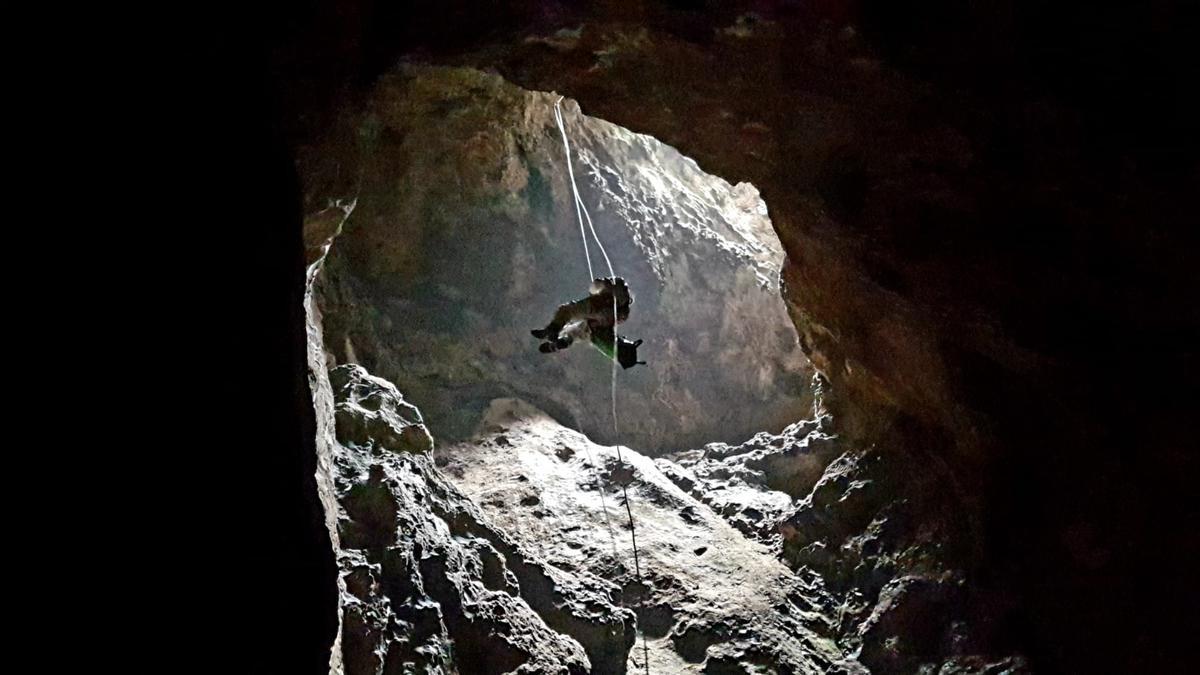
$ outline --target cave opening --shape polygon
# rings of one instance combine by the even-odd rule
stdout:
[[[184,302],[214,368],[239,362],[261,377],[218,377],[221,395],[252,431],[232,439],[220,424],[199,454],[174,452],[192,463],[219,447],[238,463],[228,475],[229,517],[217,519],[212,548],[230,551],[240,590],[251,576],[298,597],[302,578],[331,591],[313,595],[313,625],[331,617],[336,564],[339,630],[331,673],[457,671],[499,666],[529,672],[619,671],[632,625],[655,641],[655,672],[1028,672],[1127,670],[1182,673],[1189,552],[1187,491],[1195,472],[1187,407],[1194,368],[1136,367],[1147,353],[1161,363],[1195,363],[1187,290],[1194,274],[1189,180],[1195,173],[1181,48],[1188,10],[1173,2],[1087,13],[936,8],[903,17],[877,3],[708,3],[527,3],[503,9],[440,5],[394,11],[353,2],[300,9],[298,19],[225,22],[254,35],[254,55],[220,54],[217,76],[203,78],[201,151],[212,160],[197,203],[207,207],[195,233],[210,313]],[[545,359],[524,333],[558,303],[583,292],[582,257],[563,218],[561,241],[516,247],[510,231],[539,209],[561,210],[560,171],[491,160],[524,154],[522,101],[529,91],[568,92],[589,113],[666,141],[717,174],[761,188],[786,253],[784,298],[804,349],[824,379],[789,389],[822,400],[836,426],[816,414],[777,433],[745,416],[765,409],[691,407],[689,431],[672,415],[629,429],[652,440],[621,440],[645,453],[630,478],[644,517],[656,575],[645,588],[626,583],[627,554],[608,555],[595,478],[579,469],[590,450],[607,471],[608,422],[604,362],[582,347]],[[303,600],[239,617],[260,662],[279,666],[278,644],[299,643]],[[720,609],[712,590],[720,578],[766,579],[789,597],[756,593],[752,584],[729,592],[743,616],[819,618],[780,639]],[[518,254],[532,262],[521,304],[502,294],[466,295],[454,281],[468,273],[493,280],[484,290],[517,287],[491,263]],[[301,197],[310,264],[329,254],[306,289],[299,262]],[[653,299],[639,288],[629,332],[646,329]],[[723,526],[768,549],[791,576],[780,574]],[[422,74],[410,64],[379,78],[401,58],[454,65]],[[489,317],[517,306],[537,316],[497,327]],[[309,523],[314,468],[326,523]],[[552,389],[593,394],[595,399],[535,400]],[[471,243],[480,250],[449,265],[442,253]],[[659,344],[643,351],[654,366],[672,362]],[[208,510],[215,490],[208,477],[195,502]],[[227,540],[231,523],[248,532],[241,547]],[[573,360],[557,377],[532,371]],[[499,74],[526,92],[465,68]],[[215,225],[230,245],[210,246]],[[423,419],[440,439],[434,456]],[[1110,368],[1114,353],[1135,367]]]
[[[555,120],[553,94],[522,90],[495,76],[472,70],[405,66],[383,80],[375,97],[343,123],[344,136],[300,158],[310,186],[310,362],[315,370],[320,444],[331,479],[322,488],[340,562],[343,620],[334,660],[348,671],[374,672],[392,662],[450,663],[491,651],[506,656],[494,664],[468,659],[479,672],[547,659],[561,663],[584,657],[591,673],[641,671],[644,647],[654,672],[693,672],[751,660],[819,671],[845,656],[817,615],[834,602],[816,572],[787,562],[782,527],[840,449],[818,400],[819,386],[779,293],[783,251],[761,196],[751,183],[729,184],[666,144],[564,106],[578,185],[617,273],[629,281],[635,300],[621,333],[644,341],[640,355],[649,365],[617,373],[618,430],[610,416],[610,361],[584,345],[551,354],[539,353],[529,328],[543,325],[558,304],[586,294],[590,281]],[[520,606],[499,609],[515,632],[480,630],[463,604],[479,593],[519,598]],[[514,649],[516,625],[528,635],[548,629],[563,649]],[[633,557],[631,522],[636,522],[642,571]],[[363,167],[351,182],[342,166],[356,161]],[[396,622],[409,627],[398,636],[386,627]],[[438,607],[422,620],[414,607]]]
[[[739,443],[761,431],[776,433],[810,412],[812,373],[778,289],[783,252],[758,191],[749,182],[731,185],[662,142],[584,114],[569,101],[566,118],[580,190],[618,274],[628,280],[635,300],[621,333],[644,340],[640,357],[649,364],[617,374],[619,436],[612,431],[608,360],[581,346],[548,355],[539,354],[529,329],[544,325],[558,304],[586,296],[590,280],[553,113],[553,95],[522,90],[483,73],[408,67],[385,81],[368,112],[355,120],[364,166],[354,205],[324,263],[318,293],[329,365],[357,363],[393,383],[419,408],[438,443],[460,442],[473,434],[493,398],[520,398],[603,444],[621,443],[652,455],[698,448],[709,442]]]

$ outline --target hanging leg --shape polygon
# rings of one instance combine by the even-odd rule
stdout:
[[[531,331],[534,336],[540,339],[551,339],[558,335],[568,323],[586,317],[589,305],[587,299],[583,299],[560,305],[556,310],[550,323],[543,329]]]
[[[568,348],[572,345],[574,340],[568,336],[563,336],[554,340],[543,342],[539,347],[539,351],[543,353],[550,353]]]

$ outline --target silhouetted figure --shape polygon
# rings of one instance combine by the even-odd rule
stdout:
[[[615,333],[615,324],[625,321],[628,317],[633,298],[624,279],[617,277],[594,280],[587,297],[559,306],[549,324],[544,328],[530,331],[534,337],[545,340],[539,347],[540,352],[549,353],[570,347],[578,339],[588,339],[599,350],[610,358],[614,358],[626,369],[646,362],[637,360],[637,348],[642,344],[642,340],[632,341]]]

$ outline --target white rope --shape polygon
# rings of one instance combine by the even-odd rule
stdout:
[[[573,171],[568,139],[561,110],[561,104],[564,99],[561,95],[555,104],[554,113],[563,141],[569,175],[582,238],[589,271],[589,285],[594,278],[592,266],[586,238],[583,228],[584,219],[604,259],[610,278],[615,281],[616,277],[611,261],[594,227],[590,214],[579,193]],[[617,297],[613,293],[613,326],[614,334],[611,382],[611,413],[614,436],[619,436],[616,400],[616,390],[618,343],[616,331],[617,317]],[[618,454],[620,460],[620,449],[618,445]]]
[[[589,463],[593,470],[597,490],[600,496],[605,523],[608,532],[613,553],[614,560],[619,560],[619,556],[616,543],[615,535],[611,523],[605,497],[605,492],[600,472],[599,467],[595,462],[590,451],[589,442],[585,438],[584,444]]]
[[[576,209],[588,270],[588,280],[589,286],[594,278],[586,235],[583,228],[583,219],[580,213],[583,204],[578,192],[573,172],[569,145],[560,108],[562,97],[555,104],[554,114],[563,142],[566,161]],[[607,256],[605,257],[607,263]]]
[[[554,111],[556,122],[562,138],[574,201],[589,274],[588,280],[589,286],[594,278],[586,234],[583,227],[584,219],[582,214],[586,212],[586,208],[579,194],[573,172],[569,144],[561,111],[562,96],[556,102]],[[585,445],[589,461],[596,475],[597,488],[600,495],[605,522],[613,549],[614,558],[618,558],[615,536],[610,519],[598,466],[592,457],[589,448]],[[605,253],[606,262],[611,272],[611,265]]]
[[[583,227],[584,219],[604,259],[610,278],[615,284],[616,276],[610,259],[594,227],[593,222],[579,193],[573,171],[569,145],[561,109],[561,103],[565,97],[560,96],[554,107],[555,119],[562,137],[568,170],[588,268],[590,285],[594,277],[586,236]],[[619,441],[619,427],[616,400],[616,386],[619,345],[616,327],[618,315],[617,296],[613,292],[613,347],[610,390],[611,410],[614,437],[617,441],[616,450],[619,463],[623,466],[624,462]],[[639,583],[645,588],[640,569],[640,563],[636,537],[636,529],[626,485],[621,482],[621,488],[630,527],[636,577]],[[648,647],[644,629],[642,635],[644,667],[647,675],[650,673]],[[603,500],[604,489],[597,475],[597,481],[605,511],[606,524],[608,524],[607,508]],[[612,535],[611,524],[609,526],[610,538]],[[615,555],[615,538],[613,543]]]

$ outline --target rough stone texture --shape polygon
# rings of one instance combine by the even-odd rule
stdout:
[[[858,662],[876,672],[937,672],[975,662],[986,668],[1009,659],[1012,673],[1026,667],[1022,657],[990,657],[998,642],[993,637],[996,599],[967,585],[969,522],[956,501],[938,488],[944,477],[930,465],[907,465],[904,454],[857,445],[855,441],[841,436],[820,395],[827,387],[819,380],[813,385],[819,396],[811,418],[793,424],[779,434],[761,433],[737,446],[718,443],[658,459],[656,464],[675,484],[710,507],[746,535],[762,542],[799,574],[818,574],[836,604],[834,627],[839,644],[856,655]]]
[[[624,447],[621,463],[616,448],[597,445],[522,401],[505,399],[492,402],[476,438],[438,451],[438,463],[499,527],[557,570],[612,588],[637,614],[646,639],[652,673],[851,672],[861,667],[845,656],[834,638],[834,603],[816,574],[796,574],[780,563],[770,548],[740,534],[708,506],[677,487],[649,457]],[[621,485],[625,485],[635,524],[643,583],[638,583]],[[642,672],[643,647],[640,643],[630,652],[629,671]]]
[[[315,480],[332,549],[335,554],[342,551],[338,523],[340,508],[334,482],[335,469],[332,463],[338,452],[334,406],[335,402],[327,368],[321,316],[314,297],[314,283],[320,275],[329,246],[353,208],[324,211],[304,219],[303,242],[306,253],[304,300],[304,312],[308,382],[315,415],[316,436],[315,440],[316,458]],[[335,675],[345,672],[342,641],[345,615],[344,601],[348,592],[345,576],[338,574],[334,581],[338,591],[336,637],[330,651],[329,670]]]
[[[782,557],[790,566],[818,571],[839,600],[839,636],[848,647],[858,648],[858,659],[875,672],[911,672],[918,667],[936,669],[960,658],[984,659],[998,650],[1012,649],[994,635],[996,617],[1001,607],[997,598],[968,584],[971,556],[968,521],[959,504],[937,489],[943,478],[926,466],[906,466],[900,457],[881,448],[850,448],[831,462],[808,495],[798,501],[779,527],[783,537]]]
[[[944,518],[935,514],[963,510],[956,493],[943,489],[947,474],[912,468],[907,452],[879,452],[870,439],[902,445],[912,433],[880,416],[866,434],[860,417],[849,435],[821,401],[813,417],[735,444],[716,442],[660,460],[646,507],[638,489],[633,504],[656,524],[647,563],[657,582],[640,617],[653,633],[661,622],[663,635],[652,635],[652,666],[663,673],[703,667],[714,673],[752,663],[802,671],[870,668],[890,671],[940,667],[996,650],[987,640],[988,611],[966,590],[965,516]],[[550,402],[587,400],[604,411],[607,367],[594,359],[539,373],[522,361],[526,324],[496,327],[496,295],[485,288],[500,285],[503,304],[528,300],[520,291],[535,286],[531,269],[555,247],[527,194],[530,180],[553,147],[546,96],[520,92],[489,76],[467,70],[406,67],[381,85],[382,99],[371,107],[397,116],[394,146],[380,142],[390,127],[367,112],[358,123],[379,181],[407,196],[401,201],[382,188],[358,189],[353,199],[334,201],[305,222],[309,253],[320,260],[311,312],[324,326],[326,364],[359,360],[395,373],[427,400],[451,439],[479,418],[478,399],[504,380]],[[660,334],[672,345],[709,318],[700,305],[720,310],[719,322],[735,331],[715,343],[703,337],[649,370],[677,386],[660,385],[655,396],[675,422],[636,433],[640,424],[662,418],[626,377],[620,383],[622,424],[631,439],[682,445],[701,421],[708,432],[736,416],[761,429],[752,396],[749,413],[726,402],[741,399],[738,390],[712,389],[727,415],[708,418],[679,373],[747,375],[743,362],[787,345],[786,335],[772,334],[766,345],[743,332],[783,319],[782,307],[763,302],[776,254],[756,239],[768,224],[752,188],[714,184],[711,196],[648,208],[663,183],[679,194],[705,177],[668,147],[586,118],[570,129],[585,163],[597,168],[590,187],[633,235],[622,253],[645,266],[641,284],[661,284],[661,294],[634,308],[663,318]],[[581,439],[523,404],[492,406],[483,427],[518,424],[523,430],[519,444],[506,433],[445,449],[441,456],[452,477],[504,530],[569,575],[586,569],[597,588],[614,579],[619,590],[630,585],[628,563],[585,554],[597,513],[547,509],[547,486],[524,475],[499,480],[526,452],[553,453],[577,473],[559,477],[559,502],[583,501]],[[557,620],[541,589],[525,584],[529,603],[554,628],[571,631],[600,672],[625,668],[623,645],[585,612]],[[373,663],[388,613],[362,597],[347,603],[341,653]],[[367,415],[344,404],[337,413],[339,435],[406,448],[417,429],[388,414]],[[801,630],[771,598],[803,588],[835,649],[819,641],[784,649],[782,635]],[[505,241],[483,238],[494,258],[486,260],[455,218],[478,223],[484,216],[524,222],[529,235],[513,236],[513,252],[503,255]],[[744,549],[755,551],[752,578],[770,581],[731,589],[728,569],[719,565],[683,570],[710,551]],[[679,539],[715,513],[756,545],[724,529],[720,540],[682,546]],[[698,503],[675,503],[652,488],[663,477]],[[348,588],[370,588],[361,560],[342,582]],[[448,106],[460,112],[454,126],[428,112]],[[673,227],[663,228],[638,216],[670,212]],[[444,612],[461,623],[459,603],[438,601]],[[728,284],[720,276],[690,273],[701,261],[705,270],[727,270]],[[787,420],[800,417],[799,399],[786,402]],[[565,201],[567,186],[562,181],[546,203]],[[454,184],[460,198],[452,203],[438,185]],[[802,392],[822,392],[830,385],[818,378]],[[843,659],[847,648],[861,654],[859,661]],[[769,371],[752,374],[760,381],[773,381]],[[737,617],[758,616],[773,628]],[[738,600],[727,607],[717,601],[726,595]],[[464,274],[462,258],[478,263]],[[471,141],[432,143],[430,137]],[[426,153],[442,158],[436,171]],[[544,549],[547,541],[571,555]],[[605,421],[594,409],[589,424]],[[437,579],[454,570],[431,570]]]
[[[972,525],[952,545],[963,550],[964,588],[993,592],[998,642],[1020,644],[1036,667],[1053,672],[1185,672],[1181,659],[1191,628],[1185,592],[1197,552],[1192,501],[1197,318],[1194,288],[1195,106],[1184,102],[1188,19],[1177,1],[1098,7],[1069,3],[730,3],[701,13],[693,3],[611,2],[578,9],[554,3],[508,3],[491,11],[459,11],[449,2],[444,25],[353,14],[320,34],[353,58],[329,59],[371,83],[390,55],[408,51],[436,61],[494,69],[523,88],[568,93],[586,112],[665,141],[730,181],[752,181],[763,193],[786,251],[784,294],[806,350],[839,397],[829,408],[851,453],[837,463],[824,488],[856,499],[870,490],[846,490],[892,459],[915,475],[928,466],[938,498],[913,512],[912,528],[939,523],[941,510],[963,515]],[[939,666],[943,672],[1001,671],[1021,665],[963,657]],[[823,504],[841,502],[812,499],[810,523],[838,523]],[[889,655],[884,646],[866,651],[886,664],[909,658],[907,647]],[[943,583],[939,576],[900,574],[934,580],[912,587],[916,596]],[[871,617],[875,604],[863,602],[856,614]]]
[[[1188,612],[1178,593],[1197,554],[1197,537],[1178,540],[1197,512],[1186,496],[1196,473],[1193,429],[1185,401],[1195,400],[1197,316],[1192,261],[1197,247],[1191,195],[1197,180],[1196,107],[1183,101],[1182,36],[1176,27],[1188,22],[1180,2],[1092,11],[1081,6],[1012,10],[1004,3],[841,4],[814,3],[805,10],[755,4],[758,18],[638,4],[548,19],[449,60],[493,68],[523,87],[566,92],[589,113],[659,138],[730,181],[750,181],[761,190],[785,249],[784,294],[806,350],[839,396],[832,411],[846,435],[910,465],[937,468],[936,489],[970,519],[968,585],[996,590],[1003,599],[993,604],[1000,643],[1018,643],[1047,670],[1181,670],[1177,645],[1187,640],[1172,617]]]
[[[325,265],[319,288],[328,348],[339,362],[359,362],[395,383],[430,414],[429,425],[440,440],[466,437],[491,397],[513,394],[534,401],[563,421],[603,440],[612,440],[607,390],[592,384],[610,378],[608,363],[585,345],[549,356],[539,354],[528,330],[546,324],[557,305],[586,294],[589,277],[552,106],[556,96],[523,91],[491,75],[472,70],[405,66],[382,80],[365,109],[346,113],[345,132],[309,152],[305,175],[312,195],[313,247],[318,248],[352,195],[356,205]],[[623,333],[646,340],[640,355],[651,365],[620,372],[622,440],[646,450],[681,449],[713,440],[739,441],[760,430],[780,430],[807,407],[808,366],[778,295],[781,251],[756,190],[749,184],[732,185],[701,172],[695,163],[653,139],[580,114],[573,101],[563,106],[581,194],[615,269],[629,280],[636,300]],[[603,257],[590,240],[594,275],[608,274]],[[359,177],[353,187],[344,186],[336,176],[349,172]],[[325,206],[319,193],[343,198]],[[731,397],[747,404],[730,408]],[[358,133],[358,146],[345,138]]]
[[[816,483],[825,468],[841,450],[836,437],[830,430],[831,420],[827,414],[818,413],[810,419],[798,421],[777,434],[762,432],[740,444],[710,443],[700,449],[676,453],[659,460],[659,468],[681,488],[707,504],[745,534],[759,540],[778,551],[782,544],[781,525],[797,503]],[[813,388],[819,391],[821,386],[819,382]]]
[[[336,511],[343,615],[339,663],[335,660],[335,673],[450,672],[477,673],[622,673],[633,638],[634,615],[613,605],[608,585],[557,570],[491,525],[475,505],[437,471],[433,464],[432,441],[415,406],[409,405],[390,383],[367,374],[360,366],[348,365],[332,370],[329,381],[337,433],[330,457],[338,506]]]

